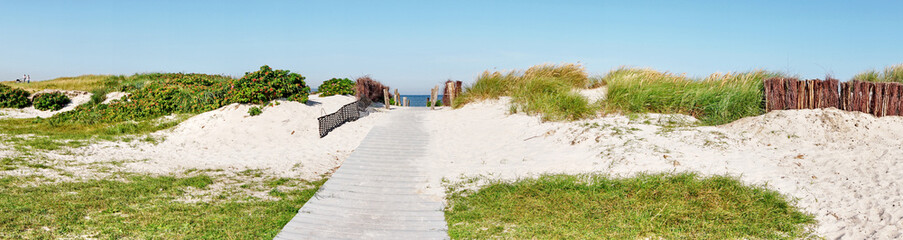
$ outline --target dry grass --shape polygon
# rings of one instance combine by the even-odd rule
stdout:
[[[883,72],[879,72],[875,70],[870,70],[862,72],[854,76],[853,79],[854,80],[873,82],[892,82],[903,83],[903,64],[895,64],[897,65],[886,66]]]
[[[82,75],[75,77],[63,77],[50,80],[40,81],[34,81],[30,83],[17,83],[13,81],[0,82],[2,84],[17,88],[21,88],[30,92],[35,92],[47,89],[68,90],[91,91],[105,87],[106,80],[116,76],[108,75]]]

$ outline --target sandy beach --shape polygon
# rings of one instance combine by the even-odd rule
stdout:
[[[606,115],[574,122],[543,122],[536,116],[509,113],[508,98],[467,104],[461,109],[440,108],[425,113],[425,125],[430,135],[427,158],[422,168],[431,178],[421,189],[437,200],[444,199],[445,182],[454,182],[476,177],[486,180],[510,180],[554,173],[593,173],[624,177],[639,173],[680,172],[690,171],[706,175],[730,175],[752,184],[764,185],[794,199],[803,210],[814,214],[819,222],[814,232],[827,238],[896,238],[903,232],[903,196],[896,176],[903,174],[903,165],[896,163],[903,158],[903,117],[876,118],[868,114],[831,109],[774,111],[761,116],[749,117],[721,126],[694,126],[695,119],[687,115],[661,114]],[[324,138],[318,138],[316,118],[355,100],[349,96],[314,97],[306,104],[281,100],[263,108],[263,114],[252,117],[247,113],[251,105],[234,104],[189,118],[174,128],[148,135],[160,141],[100,141],[84,147],[43,153],[42,158],[65,163],[63,169],[74,174],[65,177],[48,170],[12,170],[4,173],[13,175],[44,174],[64,180],[68,178],[100,178],[108,176],[86,165],[107,164],[118,171],[157,174],[176,174],[194,170],[227,172],[260,171],[272,176],[314,180],[337,169],[373,127],[393,111],[371,107],[368,116],[340,127]],[[603,91],[586,91],[585,95],[605,96]],[[4,150],[3,155],[15,154]]]

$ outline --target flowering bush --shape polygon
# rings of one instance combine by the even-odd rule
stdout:
[[[22,89],[17,88],[13,88],[5,85],[0,84],[0,108],[24,108],[30,106],[31,102],[28,98],[30,93]]]
[[[71,102],[71,99],[64,94],[59,92],[55,92],[51,93],[44,93],[34,96],[33,100],[33,104],[35,109],[45,111],[49,110],[52,111],[56,111],[62,109],[63,107]]]
[[[278,98],[287,98],[292,101],[305,102],[307,101],[310,89],[304,82],[304,77],[296,73],[291,73],[287,70],[274,70],[264,64],[258,71],[248,73],[240,79],[231,82],[227,94],[230,102],[262,104]]]
[[[254,103],[259,104],[285,97],[293,101],[306,102],[310,89],[304,84],[303,79],[300,75],[284,70],[273,70],[264,65],[259,71],[248,73],[240,79],[236,80],[232,78],[218,75],[194,74],[163,74],[157,73],[149,74],[152,80],[145,83],[127,86],[121,89],[132,93],[128,96],[110,104],[84,104],[71,111],[58,114],[48,120],[52,122],[70,122],[90,124],[149,119],[169,115],[175,113],[199,113],[213,110],[232,103]]]
[[[332,78],[332,79],[325,81],[318,87],[318,91],[320,94],[320,96],[347,95],[354,95],[354,91],[355,83],[349,79],[345,78],[340,79],[338,78]]]

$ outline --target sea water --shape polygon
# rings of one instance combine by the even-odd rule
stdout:
[[[427,105],[427,99],[431,96],[429,95],[402,95],[399,97],[407,97],[410,103],[409,106],[412,107],[426,107]],[[442,100],[442,95],[438,95],[438,99]],[[434,101],[435,103],[435,100],[431,100]],[[401,100],[401,98],[398,99]]]

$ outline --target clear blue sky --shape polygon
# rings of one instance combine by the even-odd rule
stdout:
[[[482,70],[522,69],[541,63],[582,62],[591,74],[603,74],[621,65],[635,66],[700,76],[714,72],[743,71],[761,68],[792,73],[807,78],[823,77],[827,72],[845,81],[858,72],[903,62],[903,4],[899,1],[595,1],[169,1],[34,1],[0,0],[0,80],[13,80],[28,72],[34,81],[86,74],[132,74],[138,72],[197,72],[240,76],[264,64],[301,73],[313,87],[332,77],[357,77],[367,74],[408,94],[426,94],[430,87],[450,78],[471,83]]]

